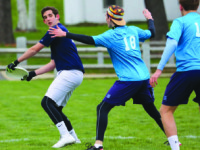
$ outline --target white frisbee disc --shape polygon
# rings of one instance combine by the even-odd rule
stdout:
[[[24,76],[28,76],[29,74],[27,70],[21,67],[15,67],[15,70],[11,71],[13,72],[8,72],[6,69],[6,75],[11,78],[16,79],[17,79],[21,80]]]

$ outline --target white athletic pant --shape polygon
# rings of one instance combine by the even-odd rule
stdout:
[[[58,72],[56,77],[53,82],[52,82],[45,95],[46,96],[50,98],[54,101],[55,101],[58,106],[62,106],[64,107],[67,103],[69,99],[75,88],[79,86],[82,82],[83,78],[83,73],[81,71],[77,70],[62,70]]]

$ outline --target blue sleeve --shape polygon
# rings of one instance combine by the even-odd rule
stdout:
[[[151,34],[151,38],[155,37],[155,29],[154,20],[150,19],[148,21],[148,29],[150,30]]]
[[[170,28],[170,30],[167,34],[167,37],[174,39],[178,42],[182,34],[183,25],[182,27],[182,25],[180,17],[179,19],[175,19],[172,24]]]
[[[139,39],[140,42],[144,42],[145,40],[150,38],[151,36],[152,35],[150,30],[144,30],[137,27],[136,28],[138,33]]]
[[[166,46],[163,53],[160,61],[158,67],[157,65],[157,69],[162,70],[163,70],[164,66],[165,66],[169,59],[176,49],[177,48],[177,44],[178,44],[176,40],[175,39],[167,38]]]
[[[95,43],[95,46],[101,46],[109,48],[110,47],[109,32],[107,31],[101,34],[96,36],[92,36],[93,39]]]
[[[44,45],[44,46],[49,47],[51,43],[54,39],[55,38],[51,38],[51,36],[48,31],[47,32],[44,36],[39,42]]]

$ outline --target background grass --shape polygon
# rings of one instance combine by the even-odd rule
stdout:
[[[49,85],[51,84],[52,80],[34,80],[30,82],[12,81],[0,81],[1,88],[0,103],[0,144],[1,150],[30,150],[35,149],[44,150],[51,149],[51,146],[56,143],[59,138],[59,133],[58,131],[40,105],[42,99]],[[160,149],[164,150],[168,150],[171,148],[163,144],[166,140],[165,136],[153,120],[148,116],[140,105],[133,105],[131,99],[125,107],[120,106],[115,108],[110,112],[108,126],[105,135],[104,148],[110,150],[128,150],[132,149],[137,150],[156,150]],[[76,144],[68,146],[62,149],[78,150],[82,149],[86,149],[85,144],[89,143],[93,144],[95,140],[96,122],[96,107],[101,101],[116,79],[84,79],[82,84],[76,89],[67,105],[64,109],[64,113],[69,117],[74,128],[82,142],[81,144]],[[199,144],[200,134],[200,120],[199,116],[198,105],[191,100],[196,96],[192,94],[188,105],[181,105],[175,113],[175,117],[177,124],[179,136],[179,139],[183,145],[181,146],[181,150],[199,150],[200,148]],[[155,106],[159,109],[166,84],[170,80],[167,78],[161,78],[158,85],[155,89]]]

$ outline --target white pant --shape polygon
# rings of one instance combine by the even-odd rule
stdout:
[[[83,73],[81,71],[77,70],[63,70],[58,72],[56,77],[53,82],[52,82],[45,95],[46,96],[50,98],[54,101],[55,101],[58,106],[65,106],[71,95],[76,87],[77,87],[82,83],[83,77]]]

